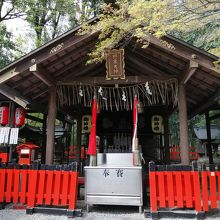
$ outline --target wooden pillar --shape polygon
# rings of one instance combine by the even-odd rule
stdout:
[[[210,123],[209,112],[206,112],[205,115],[206,123],[207,139],[206,149],[208,154],[209,160],[209,164],[213,164],[213,157],[212,153],[211,138],[211,134]]]
[[[190,159],[189,161],[189,157],[188,138],[188,132],[187,113],[187,105],[186,98],[185,85],[182,83],[180,83],[179,86],[179,93],[178,102],[179,116],[179,120],[180,138],[180,151],[181,163],[184,165],[189,165]]]
[[[82,117],[81,115],[77,117],[77,153],[78,151],[77,158],[77,162],[80,162],[81,154],[81,143],[82,133],[81,135],[82,127]]]
[[[56,112],[56,89],[53,85],[52,87],[49,87],[49,96],[48,113],[48,117],[47,130],[47,134],[46,151],[46,164],[51,165],[49,164],[53,164],[54,152],[54,145],[55,141],[54,140],[55,130]]]
[[[14,122],[15,112],[15,103],[13,102],[9,102],[9,124],[10,128],[14,128],[15,126]],[[12,162],[13,153],[14,149],[15,146],[14,146],[10,144],[9,147],[9,162]]]
[[[165,115],[164,118],[164,139],[165,155],[165,162],[166,164],[170,164],[170,153],[169,138],[169,128],[168,115]]]
[[[46,143],[47,139],[46,139],[47,137],[46,135],[47,131],[46,133],[47,125],[47,116],[45,113],[43,116],[42,134],[42,142],[41,157],[41,163],[44,164],[45,164],[46,154]]]

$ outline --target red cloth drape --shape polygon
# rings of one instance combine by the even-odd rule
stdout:
[[[92,155],[96,155],[96,128],[97,112],[97,101],[94,97],[92,104],[92,125],[89,141],[88,151],[87,154]]]
[[[138,101],[137,97],[134,98],[133,107],[133,130],[132,145],[132,152],[134,152],[135,148],[135,141],[137,140],[135,140],[137,136],[137,125],[138,117],[138,113],[137,109]]]

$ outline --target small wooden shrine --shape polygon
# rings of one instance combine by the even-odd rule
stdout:
[[[138,129],[139,141],[146,160],[150,159],[154,148],[160,149],[156,152],[162,160],[169,164],[170,151],[168,118],[173,111],[179,110],[181,159],[183,164],[189,164],[188,143],[188,134],[187,119],[199,114],[207,112],[211,109],[219,109],[217,102],[220,98],[220,66],[213,64],[219,58],[170,36],[165,37],[159,40],[151,36],[149,46],[145,49],[133,39],[123,49],[113,53],[102,63],[87,65],[88,55],[98,40],[98,33],[80,36],[76,33],[81,27],[77,27],[8,65],[0,71],[0,93],[5,97],[30,112],[40,112],[44,114],[44,119],[40,120],[43,126],[43,134],[46,139],[41,147],[42,156],[46,156],[46,163],[51,165],[54,161],[54,145],[55,123],[56,119],[62,120],[64,124],[77,127],[77,139],[76,144],[79,153],[82,145],[86,145],[86,137],[88,139],[92,97],[96,94],[100,113],[97,123],[97,133],[101,139],[102,151],[129,150],[129,138],[132,131],[132,104],[134,96],[137,95],[139,100],[139,125]],[[116,142],[119,147],[114,149]],[[81,156],[78,152],[77,160]],[[173,47],[167,47],[168,43]],[[159,126],[162,122],[163,128]]]

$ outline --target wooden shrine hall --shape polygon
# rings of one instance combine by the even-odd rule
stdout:
[[[0,93],[9,100],[24,108],[29,112],[40,112],[47,116],[44,130],[46,134],[46,164],[52,164],[54,160],[54,144],[55,122],[56,118],[61,118],[68,123],[77,120],[77,147],[80,153],[81,146],[82,116],[91,114],[91,102],[94,92],[96,92],[101,113],[99,125],[98,131],[103,139],[110,136],[115,128],[114,113],[119,120],[125,116],[131,113],[133,96],[137,94],[144,110],[142,123],[147,123],[140,128],[140,140],[144,153],[144,147],[153,141],[152,130],[147,130],[151,125],[151,115],[162,115],[164,127],[159,136],[163,131],[164,139],[158,144],[163,145],[164,153],[163,160],[169,164],[169,135],[168,118],[171,113],[177,110],[179,112],[181,157],[182,164],[189,164],[187,120],[198,114],[202,114],[214,109],[219,109],[220,91],[220,66],[215,63],[219,58],[170,36],[166,36],[159,40],[152,36],[149,39],[149,46],[144,49],[135,40],[131,40],[123,49],[123,76],[109,79],[106,75],[107,63],[86,64],[89,52],[93,49],[98,39],[98,34],[82,35],[76,34],[80,27],[77,27],[13,62],[0,71]],[[121,127],[122,137],[128,135],[123,129],[129,127],[125,125]],[[113,145],[110,139],[108,145]],[[102,133],[106,129],[107,133]]]

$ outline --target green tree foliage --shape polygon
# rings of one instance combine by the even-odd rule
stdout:
[[[71,8],[72,9],[68,11],[68,18],[70,27],[74,27],[77,25],[81,24],[81,23],[86,21],[90,18],[95,17],[99,14],[99,7],[102,0],[83,0],[74,3]]]
[[[201,48],[214,54],[218,56],[220,56],[220,49],[219,51],[220,45],[220,36],[218,36],[218,32],[220,31],[220,24],[217,22],[213,22],[209,24],[207,24],[203,27],[187,32],[173,32],[172,35],[189,43],[197,47]]]
[[[44,38],[46,34],[46,27],[51,24],[53,25],[52,36],[54,37],[57,35],[55,34],[58,30],[58,24],[61,17],[64,12],[63,13],[64,6],[64,2],[66,1],[60,0],[61,1],[45,0],[28,0],[26,5],[25,5],[24,9],[26,13],[26,20],[34,30],[36,35],[36,39],[35,43],[36,47],[37,47],[41,46],[44,42]]]
[[[22,44],[29,41],[29,38],[25,39],[25,35],[21,35],[16,38],[12,38],[12,34],[7,31],[6,27],[2,24],[10,20],[17,18],[21,18],[28,22],[31,28],[34,32],[36,37],[35,40],[35,47],[38,47],[61,34],[67,30],[77,25],[83,21],[88,19],[96,15],[98,8],[99,0],[84,0],[80,1],[70,0],[0,0],[0,14],[1,34],[0,38],[1,48],[1,67],[2,67],[12,61],[12,58],[16,58],[24,54],[24,51],[29,51],[27,48],[28,43]]]
[[[180,23],[176,20],[172,19],[176,9],[170,6],[173,4],[171,0],[162,1],[160,0],[153,0],[149,1],[141,0],[117,0],[114,5],[104,3],[101,7],[101,13],[99,16],[99,20],[97,23],[89,25],[90,24],[85,24],[81,30],[81,34],[97,32],[100,32],[99,39],[95,49],[90,55],[91,57],[90,62],[101,62],[104,58],[104,54],[105,50],[120,47],[122,47],[128,43],[130,39],[134,37],[138,39],[138,41],[143,43],[143,47],[148,46],[148,39],[149,35],[153,35],[159,38],[166,34],[166,33],[180,28]]]
[[[0,69],[4,67],[6,65],[14,59],[13,53],[17,50],[17,47],[15,43],[14,43],[12,39],[12,35],[7,29],[4,23],[5,21],[14,19],[15,18],[21,17],[25,14],[22,11],[21,7],[22,5],[22,1],[20,0],[0,0],[0,55],[1,53],[0,60]]]
[[[187,0],[180,0],[176,6],[179,8],[179,14],[176,18],[182,22],[181,30],[172,32],[171,34],[187,42],[212,53],[220,57],[220,22],[219,24],[220,18],[220,0],[193,0],[195,1]]]
[[[20,17],[24,16],[25,14],[22,9],[24,4],[25,4],[25,1],[19,0],[0,0],[0,23],[4,21],[9,20]]]
[[[219,25],[220,1],[204,0],[162,0],[152,0],[148,1],[144,0],[118,0],[113,4],[102,4],[101,9],[101,13],[99,16],[99,21],[95,24],[90,25],[86,24],[83,27],[81,32],[82,34],[100,31],[99,40],[96,46],[96,48],[90,55],[91,58],[89,62],[99,62],[103,60],[105,50],[124,46],[132,37],[136,37],[138,41],[143,43],[145,48],[148,44],[147,38],[151,35],[155,35],[158,39],[166,34],[171,34],[183,39],[202,48],[218,54],[220,46],[219,45],[220,34]]]
[[[36,47],[40,46],[44,43],[56,37],[68,29],[90,18],[95,15],[95,11],[97,10],[97,5],[95,0],[88,1],[86,0],[79,1],[69,0],[28,0],[25,5],[24,10],[26,13],[26,18],[25,18],[34,30],[36,34]]]
[[[11,62],[13,58],[13,54],[12,52],[16,50],[16,46],[11,39],[12,36],[11,33],[9,33],[4,25],[0,23],[0,55],[1,53],[0,60],[0,69],[2,68],[10,62]]]

